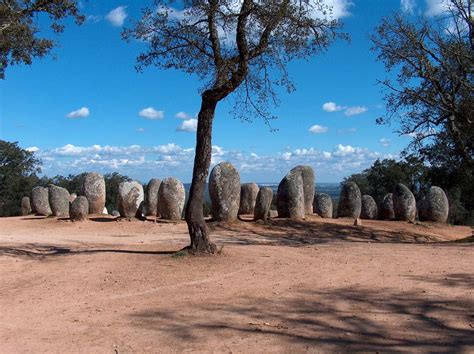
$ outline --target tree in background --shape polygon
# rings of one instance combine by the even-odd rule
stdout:
[[[401,128],[399,133],[414,137],[408,149],[433,162],[455,163],[458,168],[467,166],[472,171],[474,164],[474,126],[473,122],[474,112],[474,6],[472,0],[446,0],[447,12],[436,20],[428,21],[425,17],[411,21],[405,16],[398,14],[383,19],[372,38],[375,50],[388,71],[397,71],[396,80],[387,79],[381,82],[388,89],[385,97],[388,115],[379,119],[378,123],[388,123],[395,119],[400,123]]]
[[[59,33],[63,31],[65,27],[59,22],[65,18],[71,16],[75,19],[76,23],[80,24],[84,21],[84,17],[80,14],[77,0],[2,0],[0,4],[0,79],[4,79],[7,66],[21,63],[31,65],[33,58],[41,58],[48,54],[56,44],[53,39],[38,37],[39,29],[35,22],[37,19],[38,15],[45,15],[50,19],[50,23],[51,30],[55,33]]]
[[[131,179],[127,176],[122,175],[116,171],[112,173],[108,173],[104,175],[104,177],[106,188],[106,207],[110,214],[114,210],[118,210],[118,191],[120,183],[127,181],[131,181]]]
[[[261,117],[267,122],[271,117],[266,109],[268,100],[276,102],[275,86],[282,86],[289,90],[294,89],[286,70],[286,63],[293,59],[310,57],[324,50],[338,35],[336,31],[340,26],[339,21],[328,19],[332,9],[321,0],[241,0],[203,0],[165,1],[155,1],[156,8],[144,10],[142,18],[134,27],[123,32],[124,39],[134,38],[144,42],[148,49],[137,58],[138,69],[152,65],[166,69],[175,69],[196,75],[207,82],[201,93],[201,107],[198,115],[197,136],[192,183],[185,214],[191,241],[188,250],[192,253],[214,253],[215,245],[211,243],[208,230],[203,215],[203,197],[211,160],[212,123],[218,103],[237,90],[234,114],[246,120],[254,116]],[[182,10],[170,6],[178,5]]]
[[[29,196],[32,188],[37,184],[39,180],[36,174],[40,172],[41,161],[34,157],[34,153],[25,150],[19,147],[17,142],[9,142],[0,140],[0,216],[21,215],[20,202],[23,196]]]

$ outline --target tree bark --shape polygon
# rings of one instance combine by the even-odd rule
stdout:
[[[202,96],[201,108],[198,115],[197,136],[192,182],[188,202],[186,206],[185,219],[187,223],[191,241],[188,251],[194,254],[201,253],[215,253],[216,247],[210,240],[209,236],[209,232],[203,216],[203,209],[204,189],[206,185],[211,159],[212,147],[212,125],[217,104],[218,101],[212,98],[205,92]]]

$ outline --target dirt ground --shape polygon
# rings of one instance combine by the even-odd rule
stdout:
[[[326,220],[313,217],[301,222],[275,219],[267,224],[242,221],[231,224],[212,224],[212,238],[222,249],[221,254],[209,257],[191,257],[173,254],[188,243],[185,223],[117,221],[103,216],[81,223],[34,217],[0,218],[0,352],[173,352],[194,351],[209,352],[402,351],[438,351],[474,352],[474,244],[452,242],[472,235],[472,228],[430,224],[416,225],[400,222],[364,221],[361,227],[352,226],[353,220]]]

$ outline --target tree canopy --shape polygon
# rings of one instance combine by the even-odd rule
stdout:
[[[48,54],[56,44],[54,39],[48,38],[44,38],[40,36],[40,30],[37,24],[38,15],[46,15],[50,22],[50,28],[55,33],[61,33],[64,29],[64,25],[60,23],[64,18],[72,16],[78,25],[85,21],[78,8],[78,2],[75,0],[3,0],[0,4],[0,79],[5,79],[5,70],[9,65],[21,63],[31,65],[33,58],[41,58]]]
[[[474,127],[473,123],[474,103],[474,30],[473,5],[471,0],[448,0],[446,14],[434,20],[420,17],[412,21],[401,13],[383,19],[372,38],[374,49],[378,54],[378,59],[384,63],[387,70],[397,74],[394,80],[387,79],[380,81],[387,90],[385,97],[388,115],[379,119],[378,123],[390,123],[393,119],[400,123],[399,133],[413,137],[409,150],[418,152],[422,157],[430,156],[434,160],[450,156],[451,161],[455,161],[473,166],[474,146]]]

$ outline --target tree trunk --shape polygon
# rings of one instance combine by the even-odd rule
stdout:
[[[205,92],[202,96],[201,108],[198,116],[197,135],[192,181],[189,198],[186,207],[185,218],[187,223],[191,241],[188,251],[192,253],[214,253],[217,247],[210,241],[209,232],[204,219],[203,212],[204,189],[206,185],[211,159],[212,147],[212,124],[217,103],[217,99],[209,98]]]

